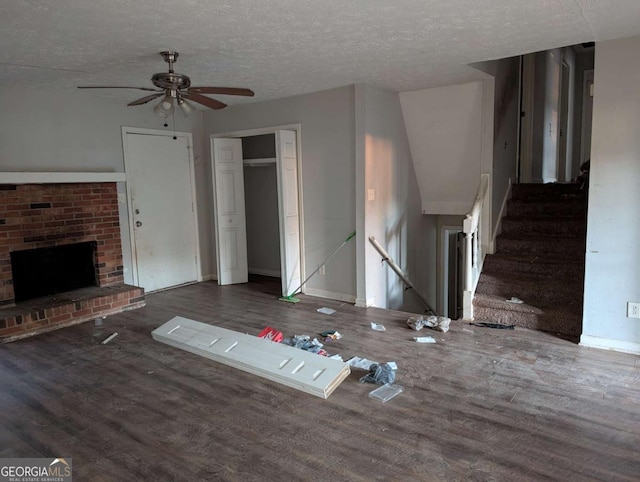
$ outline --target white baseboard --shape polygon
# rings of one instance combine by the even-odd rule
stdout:
[[[215,274],[206,274],[201,276],[202,280],[203,281],[207,281],[216,280],[217,282],[217,275]]]
[[[312,288],[308,288],[304,290],[304,294],[317,297],[328,299],[343,301],[350,303],[355,303],[356,297],[352,295],[342,293],[338,293]]]
[[[631,342],[611,339],[597,337],[583,334],[580,338],[580,345],[582,346],[615,351],[640,355],[640,343]]]
[[[281,274],[279,270],[270,270],[266,269],[249,267],[248,272],[249,274],[253,274],[272,277],[280,278]]]
[[[355,300],[355,307],[366,308],[374,306],[375,306],[375,299],[376,298],[372,297],[367,299],[357,298]]]

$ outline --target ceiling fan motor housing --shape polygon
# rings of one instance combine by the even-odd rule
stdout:
[[[168,72],[166,73],[157,73],[152,76],[152,83],[157,87],[163,89],[176,90],[180,90],[187,89],[191,84],[190,78],[188,76],[178,73]]]

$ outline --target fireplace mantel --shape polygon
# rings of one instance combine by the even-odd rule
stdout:
[[[109,182],[125,182],[126,178],[125,173],[107,172],[57,172],[0,172],[0,184],[34,184],[57,183],[86,183]]]

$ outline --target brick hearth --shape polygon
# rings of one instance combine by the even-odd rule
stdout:
[[[47,184],[0,184],[0,305],[5,305],[0,310],[0,342],[14,339],[78,323],[124,310],[144,306],[144,293],[142,289],[123,284],[123,270],[116,182],[102,182],[97,183]],[[24,302],[14,305],[14,295],[10,253],[14,251],[56,246],[87,241],[96,241],[95,264],[98,286]]]

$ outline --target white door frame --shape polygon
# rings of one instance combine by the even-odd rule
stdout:
[[[202,281],[201,256],[199,241],[199,228],[196,197],[195,168],[193,150],[193,144],[192,133],[188,132],[177,132],[161,130],[122,126],[123,151],[124,165],[126,180],[127,210],[128,215],[129,237],[132,267],[132,277],[134,285],[138,286],[138,266],[134,227],[134,218],[130,177],[128,166],[131,160],[127,161],[128,155],[128,151],[126,138],[127,134],[147,135],[169,137],[186,137],[187,139],[190,175],[194,225],[194,229],[196,257],[197,281]]]
[[[298,184],[298,201],[300,232],[300,273],[301,279],[305,279],[305,260],[304,237],[304,218],[302,180],[302,163],[301,140],[301,124],[292,124],[242,130],[211,134],[210,137],[210,146],[214,138],[243,137],[247,137],[268,134],[274,134],[279,130],[288,130],[296,132],[296,137]],[[216,244],[219,242],[214,231],[214,237]],[[217,277],[218,266],[216,266],[216,279]],[[304,287],[300,290],[304,293]],[[213,160],[213,153],[211,153],[212,157]]]

